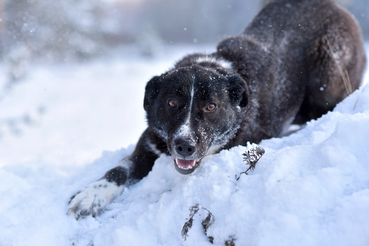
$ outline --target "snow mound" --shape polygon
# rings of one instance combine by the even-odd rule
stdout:
[[[46,87],[53,92],[46,95],[56,101],[45,100],[58,109],[67,101],[75,99],[73,105],[79,105],[72,116],[57,113],[63,110],[53,110],[43,124],[43,128],[28,131],[23,140],[13,139],[2,141],[0,161],[6,164],[0,170],[0,246],[76,245],[80,246],[139,245],[259,245],[285,246],[292,245],[327,245],[342,246],[369,245],[369,86],[363,86],[338,105],[335,110],[314,121],[309,122],[303,129],[287,137],[264,140],[259,145],[265,149],[265,153],[257,163],[254,170],[243,174],[249,167],[243,159],[246,147],[237,147],[206,158],[193,174],[184,177],[175,170],[172,158],[161,156],[148,176],[135,185],[128,188],[113,202],[101,216],[77,221],[71,216],[66,216],[68,200],[77,190],[100,178],[105,172],[116,165],[119,160],[133,151],[134,146],[112,152],[106,150],[99,159],[87,165],[80,165],[76,153],[83,152],[83,160],[90,158],[96,151],[85,152],[87,143],[97,143],[101,146],[125,146],[115,140],[114,145],[107,145],[114,140],[111,136],[124,136],[122,129],[132,129],[130,125],[120,126],[125,122],[124,118],[106,133],[92,134],[101,130],[101,121],[108,121],[121,105],[112,103],[121,97],[121,91],[130,91],[121,86],[120,79],[129,75],[133,82],[148,81],[138,73],[130,74],[120,71],[128,64],[118,62],[107,74],[114,83],[108,84],[119,96],[101,108],[92,106],[92,110],[101,110],[94,118],[85,118],[79,111],[91,110],[91,102],[96,105],[96,97],[108,87],[99,85],[100,77],[95,80],[87,76],[92,71],[100,71],[94,65],[54,71],[58,76],[67,71],[65,77],[73,76],[70,80],[62,80],[60,85]],[[19,89],[4,108],[9,114],[16,110],[12,107],[39,97],[39,90],[46,81],[53,81],[52,77],[41,72],[41,77]],[[169,64],[138,60],[131,67],[145,66],[146,76]],[[133,130],[139,133],[142,129],[136,123],[141,117],[134,114],[128,114],[133,123]],[[140,106],[131,110],[137,114],[142,101],[132,96],[126,103]],[[87,84],[93,89],[80,100],[81,93]],[[79,86],[71,94],[68,90],[71,86],[63,86],[68,82]],[[65,131],[54,134],[61,124],[66,126]],[[58,92],[63,90],[66,95],[57,99]],[[29,157],[28,152],[37,152],[34,158]],[[60,137],[65,137],[64,145],[60,145]],[[134,141],[129,135],[125,135],[127,141]],[[369,82],[368,71],[363,81]],[[88,126],[92,122],[98,122],[95,127]],[[75,128],[76,121],[83,127]],[[106,112],[113,104],[118,106]],[[113,96],[108,90],[103,93]]]
[[[239,245],[368,245],[369,241],[369,161],[369,88],[362,87],[337,106],[335,110],[314,121],[309,122],[305,128],[287,137],[264,140],[260,144],[266,151],[254,170],[236,180],[236,176],[247,169],[243,157],[246,147],[237,147],[206,158],[193,174],[186,176],[180,174],[174,169],[172,157],[160,156],[149,175],[140,182],[126,189],[107,209],[101,216],[78,221],[66,215],[68,199],[74,192],[100,177],[123,157],[133,151],[133,146],[114,152],[104,152],[101,158],[84,167],[51,167],[46,164],[31,163],[27,166],[7,166],[0,170],[0,245],[161,245],[213,245],[223,245],[227,242]],[[184,227],[191,219],[191,226]],[[204,226],[206,218],[211,222]]]

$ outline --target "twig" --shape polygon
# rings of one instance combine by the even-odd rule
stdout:
[[[244,160],[249,167],[248,168],[246,171],[240,173],[238,177],[235,175],[236,180],[239,180],[241,176],[241,174],[248,174],[247,172],[251,170],[252,172],[256,166],[256,164],[265,152],[265,150],[259,146],[255,144],[250,144],[248,141],[247,143],[247,149],[245,153],[243,154],[244,156]]]

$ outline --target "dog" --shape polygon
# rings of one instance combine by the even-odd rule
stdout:
[[[110,170],[99,180],[77,192],[69,201],[69,214],[74,214],[76,219],[99,215],[110,202],[128,186],[148,175],[160,154],[172,155],[175,169],[182,174],[190,174],[200,166],[204,157],[248,142],[259,143],[261,140],[280,136],[292,123],[302,124],[307,121],[318,118],[332,109],[349,94],[348,88],[354,90],[360,86],[366,60],[360,27],[355,19],[350,13],[333,1],[329,0],[275,0],[265,6],[240,35],[226,38],[219,43],[215,52],[211,54],[191,54],[176,63],[173,68],[161,75],[153,77],[147,84],[145,89],[144,106],[147,116],[148,126],[140,138],[133,153],[121,161],[118,166]],[[345,76],[349,76],[350,84],[344,83]]]

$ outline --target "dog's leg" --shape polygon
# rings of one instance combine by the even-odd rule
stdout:
[[[336,104],[341,101],[360,86],[361,81],[366,62],[365,53],[363,46],[360,30],[356,22],[345,10],[341,11],[338,23],[342,23],[334,26],[325,34],[316,39],[305,51],[306,57],[306,63],[308,67],[308,85],[305,100],[300,111],[305,114],[305,118],[308,120],[317,118],[334,108]]]
[[[139,180],[146,176],[150,171],[155,161],[160,155],[161,151],[156,149],[156,143],[152,143],[153,139],[153,133],[148,130],[146,130],[141,137],[134,152],[129,156],[123,159],[118,166],[108,171],[102,178],[79,191],[76,194],[72,196],[69,202],[69,207],[68,214],[73,214],[77,220],[91,215],[94,217],[100,214],[111,201],[122,192],[125,186],[129,185],[132,181]]]

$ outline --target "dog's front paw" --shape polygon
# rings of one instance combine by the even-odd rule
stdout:
[[[112,182],[108,182],[106,179],[102,179],[93,183],[81,190],[71,197],[69,204],[69,209],[67,214],[73,214],[77,220],[91,215],[94,217],[102,213],[106,206],[122,191],[124,187],[123,185],[119,186]]]

